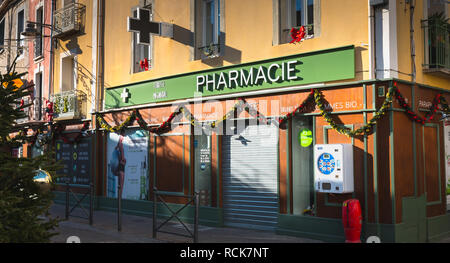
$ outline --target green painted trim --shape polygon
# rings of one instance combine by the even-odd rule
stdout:
[[[365,84],[363,84],[363,109],[366,110],[367,108],[367,89],[366,91],[367,85]]]
[[[290,207],[290,180],[291,176],[290,165],[290,153],[291,149],[289,141],[289,137],[291,134],[291,130],[293,126],[294,125],[291,125],[292,120],[287,122],[286,137],[286,159],[287,157],[286,163],[287,167],[286,168],[286,182],[287,190],[286,188],[287,208],[287,213],[292,215],[292,211]],[[280,173],[280,169],[278,169],[278,182],[280,182],[279,177]],[[279,157],[281,156],[278,156],[278,160],[280,160]],[[280,155],[280,152],[278,152],[278,155]],[[281,167],[278,164],[279,168]]]
[[[448,90],[431,86],[398,79],[389,78],[387,79],[381,79],[383,80],[375,79],[364,80],[345,82],[341,83],[329,84],[325,84],[315,89],[323,89],[336,88],[348,86],[360,85],[364,84],[371,85],[375,88],[376,83],[385,82],[394,80],[401,83],[414,84],[422,88],[427,88],[437,90],[441,92],[449,93],[450,91]],[[137,105],[129,107],[111,109],[105,110],[98,113],[102,114],[118,111],[122,111],[126,108],[128,110],[144,108],[160,107],[162,105],[156,104],[144,105]],[[121,86],[113,87],[114,88],[126,87],[130,85],[140,84],[142,83],[131,83],[127,84]],[[310,90],[310,87],[306,87],[304,88],[300,88],[296,91]],[[162,78],[156,79],[150,81],[158,81],[164,79]],[[237,97],[240,95],[235,93],[233,97]],[[375,89],[373,95],[375,99]],[[163,78],[169,78],[168,76]],[[171,102],[167,102],[168,105]],[[187,74],[192,74],[190,73],[184,73]],[[143,83],[149,81],[144,81]],[[210,98],[205,98],[206,100]],[[103,130],[102,128],[98,130]],[[176,76],[178,75],[173,75]]]
[[[365,206],[364,204],[365,217],[367,221],[368,215],[368,178],[367,180],[368,174],[368,167],[367,169],[368,162],[367,158],[368,158],[367,154],[368,148],[368,141],[367,134],[364,134],[364,155],[363,160],[364,164],[364,200]],[[363,86],[363,102],[364,100],[363,108],[367,110],[367,87],[365,83]],[[368,124],[367,123],[367,113],[363,111],[363,117],[364,125]]]
[[[278,214],[278,222],[276,230],[276,234],[295,236],[314,239],[318,240],[322,240],[326,242],[338,242],[340,243],[345,241],[344,230],[342,226],[342,220],[338,219],[334,219],[317,217],[313,216],[292,215]]]
[[[316,124],[317,126],[316,120],[316,116],[314,116],[312,117],[312,121],[313,139],[313,145],[317,144],[316,143]],[[315,186],[313,186],[312,189],[313,192],[314,190],[314,209],[313,207],[314,214],[317,214],[317,192],[315,190]],[[314,182],[313,183],[314,185]]]
[[[327,144],[328,144],[328,130],[332,129],[333,128],[329,125],[325,125],[324,127],[323,125],[324,142],[322,143]],[[347,124],[342,126],[352,129],[354,129],[354,124]],[[354,145],[354,137],[351,138],[352,145]]]
[[[367,164],[368,166],[368,141],[367,134],[364,134],[364,154],[363,158],[364,166],[364,198],[365,206],[364,204],[365,215],[366,221],[368,217],[368,170]],[[364,125],[368,124],[367,123],[367,115],[365,112],[363,115],[364,121]]]
[[[395,242],[426,242],[427,239],[426,234],[426,199],[424,194],[419,197],[410,196],[402,198],[402,222],[395,225]]]
[[[391,177],[390,175],[391,191],[392,214],[392,224],[396,224],[396,209],[395,188],[395,168],[394,147],[394,113],[393,108],[391,103],[389,111],[390,125],[390,133],[389,137],[390,143],[390,169]],[[391,89],[394,83],[390,82],[389,85],[389,89]]]
[[[438,201],[434,201],[428,202],[427,200],[427,206],[439,204],[443,203],[442,202],[442,198],[441,189],[442,191],[441,184],[441,175],[440,148],[440,139],[439,124],[433,123],[426,123],[426,124],[422,126],[422,138],[423,144],[424,164],[424,181],[425,193],[427,188],[426,179],[426,172],[425,174],[426,169],[425,156],[426,153],[425,148],[425,140],[424,131],[425,127],[429,127],[436,128],[437,138],[437,151],[438,171],[438,186],[439,192],[438,190],[439,195],[439,199]]]
[[[341,219],[324,218],[312,216],[290,215],[278,214],[278,222],[276,232],[277,234],[293,236],[305,238],[309,238],[326,242],[339,243],[345,243],[345,236]],[[361,240],[364,244],[369,236],[376,236],[380,237],[382,243],[391,243],[395,242],[395,225],[387,224],[376,224],[365,222],[363,222],[364,227],[361,233]]]
[[[381,232],[381,230],[379,226],[379,205],[378,184],[378,158],[377,151],[378,153],[377,138],[377,126],[375,125],[373,129],[373,146],[374,144],[373,168],[374,200],[374,213],[376,229],[377,236],[380,236]],[[372,102],[373,108],[376,109],[376,86],[374,83],[372,86],[372,97],[373,95]]]
[[[428,218],[427,219],[428,238],[429,242],[437,242],[441,241],[442,238],[446,238],[450,237],[450,213],[434,217]]]

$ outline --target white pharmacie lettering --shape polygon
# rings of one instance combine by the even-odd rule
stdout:
[[[265,75],[264,68],[263,66],[260,66],[258,70],[257,75],[254,82],[256,84],[258,84],[260,79],[264,82],[261,83],[267,82],[267,79]]]
[[[238,84],[237,80],[239,75],[238,71],[234,70],[233,70],[228,73],[228,88],[238,87],[236,86],[238,86]],[[234,85],[232,84],[233,82],[234,84]]]
[[[221,88],[221,84],[222,85],[225,87],[227,85],[225,76],[224,72],[221,72],[219,78],[216,89],[219,90],[224,88]]]
[[[297,80],[298,78],[299,77],[295,75],[295,64],[297,64],[297,63],[296,59],[295,61],[291,61],[287,62],[287,68],[288,66],[287,72],[287,76],[288,80]],[[293,73],[293,75],[290,74]]]
[[[202,92],[203,90],[203,89],[199,87],[202,87],[205,83],[205,77],[204,75],[200,75],[198,76],[197,77],[197,92]]]
[[[206,75],[206,88],[210,90],[214,90],[215,88],[215,74],[211,74],[211,75]],[[212,84],[212,89],[209,88],[209,84]],[[212,78],[213,79],[208,78],[211,76]]]
[[[249,86],[253,85],[253,68],[250,68],[248,72],[248,74],[247,78],[245,78],[245,74],[246,70],[242,69],[240,71],[241,78],[240,79],[240,86]]]
[[[272,74],[272,69],[276,67],[277,68],[273,73],[274,76],[276,76],[276,71],[281,67],[277,64],[271,64],[268,69],[268,71],[267,76],[268,74],[268,79],[272,82],[277,82],[280,78],[280,76],[275,77],[277,78],[272,78],[271,72]]]

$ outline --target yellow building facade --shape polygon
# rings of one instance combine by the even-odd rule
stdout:
[[[260,0],[256,1],[222,0],[81,0],[76,2],[81,13],[81,27],[75,34],[58,37],[58,47],[55,51],[54,93],[77,90],[86,96],[85,114],[74,125],[90,120],[90,128],[95,131],[92,156],[96,163],[92,168],[100,209],[110,209],[119,192],[126,201],[125,208],[136,213],[146,213],[155,189],[176,208],[197,192],[200,196],[200,224],[219,226],[253,228],[338,242],[346,240],[342,224],[342,203],[349,199],[358,199],[362,209],[362,240],[375,235],[385,242],[433,241],[450,234],[450,220],[446,190],[448,179],[446,130],[444,98],[450,99],[450,54],[447,18],[449,7],[441,1],[425,0]],[[318,182],[319,160],[315,159],[315,148],[331,144],[353,144],[352,189],[343,191],[342,185]],[[126,164],[117,165],[115,149],[120,149],[122,142],[125,146]],[[292,33],[305,31],[301,41]],[[115,175],[116,166],[124,170],[122,175]],[[191,221],[188,212],[181,217]],[[60,10],[66,2],[58,0]],[[328,174],[335,172],[333,164]],[[336,174],[336,181],[343,179]]]

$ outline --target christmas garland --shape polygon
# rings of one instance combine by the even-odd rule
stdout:
[[[260,121],[267,123],[270,121],[258,111],[252,108],[244,99],[240,99],[239,101],[235,103],[231,110],[224,115],[221,119],[214,121],[213,120],[209,126],[202,126],[199,122],[189,110],[183,105],[179,106],[174,112],[172,112],[168,119],[160,125],[156,127],[151,127],[147,124],[138,110],[134,109],[131,115],[121,124],[112,128],[101,115],[97,116],[97,120],[102,128],[110,132],[114,132],[116,133],[121,132],[125,128],[131,126],[136,119],[140,128],[156,134],[168,133],[171,129],[170,123],[172,122],[174,118],[182,114],[187,118],[192,126],[204,127],[210,130],[218,128],[222,122],[230,118],[235,115],[239,115],[242,111],[244,109],[251,115],[255,117]]]
[[[442,111],[447,114],[450,113],[450,110],[448,104],[442,94],[442,93],[437,94],[433,100],[432,105],[428,113],[426,113],[425,118],[423,118],[417,115],[409,105],[406,101],[406,100],[400,92],[397,86],[397,82],[394,82],[394,90],[396,98],[400,106],[404,109],[406,113],[410,118],[411,120],[419,123],[423,125],[433,120],[434,116],[436,113],[440,104],[442,107]]]
[[[57,130],[57,132],[55,132],[55,135],[62,139],[64,143],[69,144],[78,143],[81,139],[83,137],[83,133],[89,128],[89,122],[84,122],[82,127],[75,137],[76,138],[70,138],[66,135],[65,135],[61,133],[65,130],[65,126],[62,128]]]
[[[285,125],[287,121],[291,119],[294,115],[298,113],[302,113],[306,108],[306,107],[309,103],[314,102],[314,96],[315,92],[314,89],[311,89],[311,91],[306,99],[293,111],[289,113],[284,116],[279,118],[278,123],[279,121],[279,126],[285,128]]]
[[[365,135],[371,132],[375,124],[386,112],[392,102],[392,98],[394,90],[393,86],[388,92],[381,108],[377,111],[373,117],[368,123],[361,127],[355,130],[353,130],[343,125],[337,124],[332,118],[330,112],[326,110],[324,104],[323,99],[324,101],[323,94],[319,91],[315,89],[314,97],[316,104],[319,108],[321,112],[322,117],[327,121],[329,125],[339,133],[352,137],[358,136]]]
[[[136,118],[136,110],[133,110],[132,114],[121,124],[118,126],[112,127],[105,121],[101,115],[100,114],[97,118],[97,120],[101,127],[102,128],[110,132],[112,132],[116,133],[121,132],[127,127],[131,125],[132,125]]]
[[[395,81],[393,86],[388,89],[385,100],[380,108],[375,112],[373,117],[363,126],[355,130],[350,129],[344,125],[336,123],[332,117],[330,111],[326,109],[324,99],[322,92],[316,89],[312,89],[307,98],[293,111],[279,118],[277,123],[280,128],[284,129],[287,122],[296,114],[303,113],[307,109],[307,105],[311,103],[319,108],[321,115],[333,129],[340,133],[350,137],[363,136],[371,133],[378,120],[384,115],[391,105],[395,95],[395,97],[400,105],[413,120],[423,124],[432,120],[434,115],[437,111],[440,104],[443,112],[450,114],[450,108],[447,102],[441,93],[434,98],[432,106],[424,119],[415,114],[402,95],[399,90]],[[211,130],[216,129],[224,121],[235,115],[239,115],[244,110],[261,122],[269,124],[271,120],[264,116],[258,111],[250,106],[245,99],[241,98],[222,118],[212,122],[206,126],[202,125],[187,108],[182,105],[172,112],[168,119],[159,126],[150,128],[137,109],[133,110],[132,114],[119,126],[111,127],[103,118],[100,114],[97,119],[102,128],[111,132],[120,132],[125,128],[131,125],[136,120],[141,128],[152,133],[160,134],[169,132],[171,128],[170,124],[175,117],[183,114],[189,121],[192,126],[197,126],[204,127]]]

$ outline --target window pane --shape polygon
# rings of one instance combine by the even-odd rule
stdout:
[[[295,8],[296,12],[296,15],[295,26],[299,26],[303,25],[303,21],[301,21],[305,18],[303,17],[304,11],[303,0],[296,0]]]
[[[22,48],[18,49],[23,45],[23,42],[19,39],[23,39],[22,38],[21,32],[22,33],[24,29],[24,12],[23,10],[18,13],[17,28],[17,39],[18,53],[20,54],[24,53],[23,52]]]
[[[4,47],[4,38],[5,24],[5,20],[3,20],[0,24],[0,50],[4,48],[3,45]]]
[[[309,25],[314,24],[314,0],[308,0],[307,3],[307,24]]]
[[[19,39],[21,35],[20,35],[24,28],[24,12],[23,10],[18,13],[18,20],[17,29],[18,27],[17,33],[18,39]]]
[[[214,33],[214,26],[215,22],[214,11],[214,5],[213,1],[208,1],[207,3],[206,1],[205,12],[206,10],[205,25],[205,45],[209,45],[209,44],[213,43],[214,39],[213,35]]]

